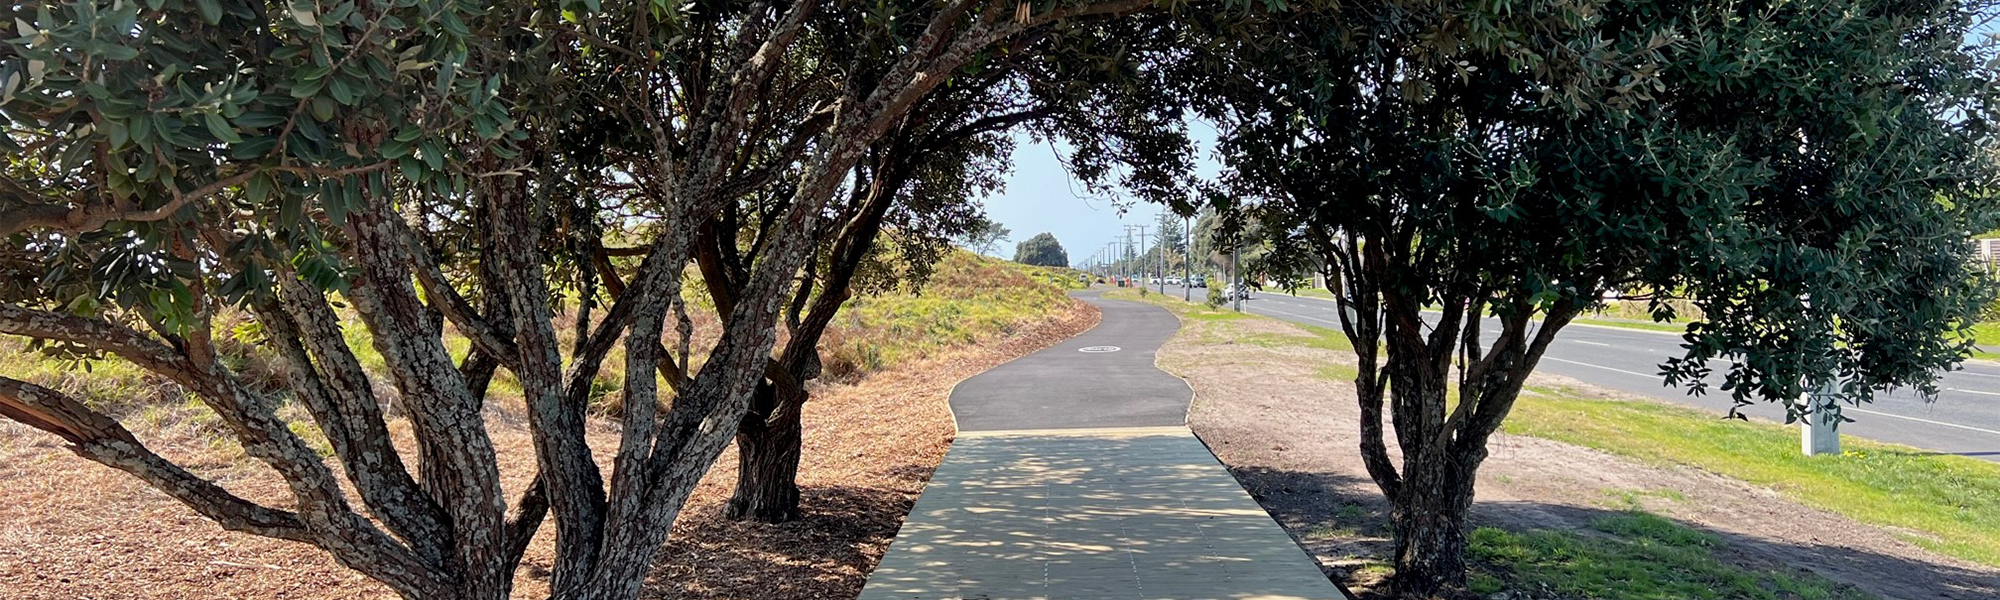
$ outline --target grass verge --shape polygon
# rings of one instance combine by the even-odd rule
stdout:
[[[1519,401],[1503,427],[1506,432],[1563,441],[1653,463],[1685,465],[1776,489],[1796,501],[1866,523],[1902,528],[1910,542],[1934,551],[1988,565],[2000,566],[2000,465],[1971,458],[1928,453],[1914,448],[1850,437],[1843,441],[1846,452],[1838,456],[1806,457],[1799,452],[1797,430],[1776,424],[1719,419],[1706,412],[1654,402],[1591,399],[1567,389],[1534,388]]]
[[[1544,590],[1565,598],[1618,598],[1624,600],[1687,600],[1780,599],[1857,600],[1873,597],[1815,576],[1751,570],[1731,566],[1713,555],[1722,542],[1711,535],[1640,510],[1594,520],[1587,532],[1541,530],[1513,532],[1491,527],[1478,528],[1470,534],[1470,557],[1477,566],[1469,575],[1468,590],[1485,595],[1508,589]]]

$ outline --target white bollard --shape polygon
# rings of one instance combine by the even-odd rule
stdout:
[[[1802,443],[1802,451],[1806,456],[1825,455],[1837,455],[1841,453],[1837,421],[1829,422],[1821,408],[1838,401],[1833,397],[1838,393],[1834,382],[1829,382],[1817,392],[1810,394],[1808,402],[1812,412],[1804,416],[1801,423]]]

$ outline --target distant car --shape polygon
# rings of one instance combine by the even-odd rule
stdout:
[[[1242,299],[1246,300],[1252,297],[1250,287],[1242,284],[1232,283],[1225,288],[1224,295],[1226,299],[1233,300]]]
[[[1157,277],[1153,277],[1149,279],[1148,284],[1156,285],[1161,283],[1161,279]]]
[[[1205,276],[1196,275],[1189,278],[1188,283],[1188,287],[1193,287],[1206,288],[1207,284]]]
[[[1169,285],[1181,285],[1182,282],[1180,277],[1168,277],[1165,282]]]

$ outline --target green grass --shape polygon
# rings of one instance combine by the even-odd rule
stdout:
[[[1722,542],[1712,536],[1640,510],[1596,519],[1587,532],[1537,530],[1518,533],[1484,526],[1470,535],[1470,558],[1476,566],[1467,584],[1474,593],[1488,594],[1507,589],[1543,590],[1565,598],[1616,598],[1625,600],[1859,600],[1873,597],[1815,576],[1751,570],[1727,564],[1713,555]]]
[[[1082,271],[1065,267],[1055,267],[1037,266],[985,257],[979,257],[999,264],[1007,268],[1024,274],[1040,282],[1050,284],[1064,290],[1085,289],[1089,286],[1082,277],[1088,275]],[[1088,281],[1094,281],[1096,277],[1090,274]]]
[[[1653,463],[1687,465],[1774,489],[1795,500],[1866,523],[1902,528],[1912,543],[1941,553],[1989,565],[2000,566],[2000,465],[1971,458],[1925,453],[1912,448],[1850,437],[1842,441],[1847,452],[1839,456],[1804,457],[1799,451],[1797,429],[1774,424],[1721,419],[1709,413],[1653,402],[1582,399],[1564,390],[1536,389],[1520,399],[1505,424],[1505,431],[1573,443]]]
[[[820,345],[829,379],[852,379],[946,348],[986,342],[1014,332],[1026,324],[1053,316],[1072,302],[1064,291],[1079,286],[1073,270],[1023,265],[955,250],[942,260],[929,280],[918,291],[897,290],[875,295],[856,295],[843,307]]]
[[[1983,322],[1974,325],[1973,330],[1975,337],[1975,343],[1982,348],[2000,348],[2000,322]],[[1987,351],[1975,348],[1973,352],[1973,358],[1989,360],[2000,360],[2000,352]]]

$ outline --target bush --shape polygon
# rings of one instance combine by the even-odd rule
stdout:
[[[1223,291],[1217,287],[1211,286],[1206,289],[1206,302],[1209,307],[1216,308],[1223,306],[1226,302]]]

